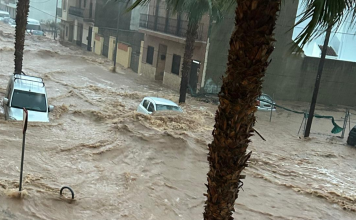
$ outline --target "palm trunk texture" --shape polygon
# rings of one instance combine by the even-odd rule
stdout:
[[[22,70],[23,56],[25,39],[25,35],[27,23],[27,18],[29,11],[29,0],[19,0],[17,4],[16,25],[16,27],[15,32],[16,30],[15,39],[15,54],[14,52],[15,58],[15,72],[13,73],[17,73],[21,74]]]
[[[185,103],[187,90],[188,86],[190,72],[191,70],[191,66],[194,49],[195,40],[196,40],[198,32],[198,26],[199,28],[198,22],[193,22],[189,21],[188,26],[187,32],[186,34],[185,49],[182,67],[182,75],[181,79],[180,92],[179,103]]]
[[[214,140],[209,146],[208,160],[210,169],[207,175],[208,179],[206,198],[207,197],[204,215],[204,220],[229,220],[233,219],[232,215],[235,210],[234,205],[238,196],[239,190],[242,185],[241,181],[244,177],[241,173],[246,166],[251,154],[246,152],[251,137],[254,131],[253,124],[256,120],[254,114],[256,110],[256,99],[261,93],[262,84],[266,69],[269,63],[269,57],[274,49],[274,37],[273,33],[275,26],[278,12],[280,8],[280,0],[236,0],[237,3],[235,23],[235,28],[231,37],[227,69],[219,95],[220,104],[216,113],[213,135]]]

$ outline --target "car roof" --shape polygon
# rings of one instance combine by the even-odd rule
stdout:
[[[162,105],[177,106],[178,108],[178,105],[172,101],[162,98],[154,97],[145,97],[145,99],[149,99],[153,101],[155,104]]]
[[[29,91],[37,93],[45,94],[46,93],[45,88],[45,86],[42,78],[24,75],[17,74],[13,76],[12,80],[14,80],[14,89],[25,91]]]
[[[38,20],[30,18],[27,19],[28,24],[36,24],[37,25],[38,24],[39,26],[40,22]]]

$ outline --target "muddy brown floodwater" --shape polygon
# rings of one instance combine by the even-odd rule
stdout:
[[[138,104],[144,96],[157,96],[178,101],[178,94],[157,83],[149,81],[129,70],[121,70],[116,75],[109,71],[110,63],[105,58],[81,51],[75,47],[66,47],[45,37],[27,37],[24,59],[24,70],[27,74],[43,77],[46,83],[50,104],[55,105],[55,110],[51,115],[51,123],[30,123],[28,128],[24,172],[24,187],[29,195],[21,200],[8,197],[8,191],[18,187],[22,135],[20,122],[9,122],[4,120],[2,107],[0,113],[0,219],[140,219],[149,220],[202,219],[206,189],[204,185],[208,169],[207,156],[207,144],[212,140],[213,118],[217,106],[188,98],[188,104],[183,107],[185,114],[170,116],[165,115],[145,116],[135,113]],[[238,219],[356,219],[356,196],[355,189],[356,149],[345,145],[345,140],[333,136],[330,132],[332,126],[330,120],[316,119],[313,126],[312,138],[306,140],[298,138],[297,133],[302,117],[277,108],[271,123],[268,112],[258,112],[257,128],[268,141],[263,141],[258,137],[253,137],[250,149],[253,153],[249,166],[245,171],[247,178],[236,204],[234,217]],[[0,24],[0,95],[2,100],[8,79],[13,70],[13,30]],[[342,125],[343,108],[335,108],[331,110],[324,106],[318,106],[318,113],[335,116]],[[75,190],[75,201],[71,203],[67,200],[59,197],[59,189],[66,184]],[[284,105],[299,110],[308,108],[306,103],[279,102]],[[356,124],[356,118],[352,118],[352,123]]]

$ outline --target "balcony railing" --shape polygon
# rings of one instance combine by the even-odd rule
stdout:
[[[177,19],[173,19],[165,17],[154,16],[154,15],[141,14],[139,26],[142,28],[151,30],[167,34],[172,35],[183,38],[185,38],[187,30],[188,22],[183,20]],[[206,38],[203,34],[203,27],[204,27],[202,23],[199,24],[197,39],[198,41],[202,41],[206,40]]]
[[[83,17],[83,12],[84,10],[80,8],[72,6],[70,7],[69,8],[69,14],[75,16],[79,17]]]
[[[94,22],[94,14],[93,10],[89,9],[85,9],[83,13],[83,18],[85,22]]]
[[[57,8],[57,16],[61,18],[62,16],[62,8]]]

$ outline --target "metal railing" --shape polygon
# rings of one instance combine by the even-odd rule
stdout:
[[[140,19],[139,27],[142,28],[151,30],[171,35],[183,38],[185,38],[187,30],[188,22],[184,20],[167,18],[168,17],[161,17],[153,15],[141,14]],[[203,30],[204,26],[203,23],[199,23],[197,38],[196,40],[201,41],[205,41],[207,37],[203,35]]]
[[[69,9],[69,11],[68,11],[70,15],[76,16],[79,17],[83,17],[83,14],[84,10],[78,7],[70,6]]]

